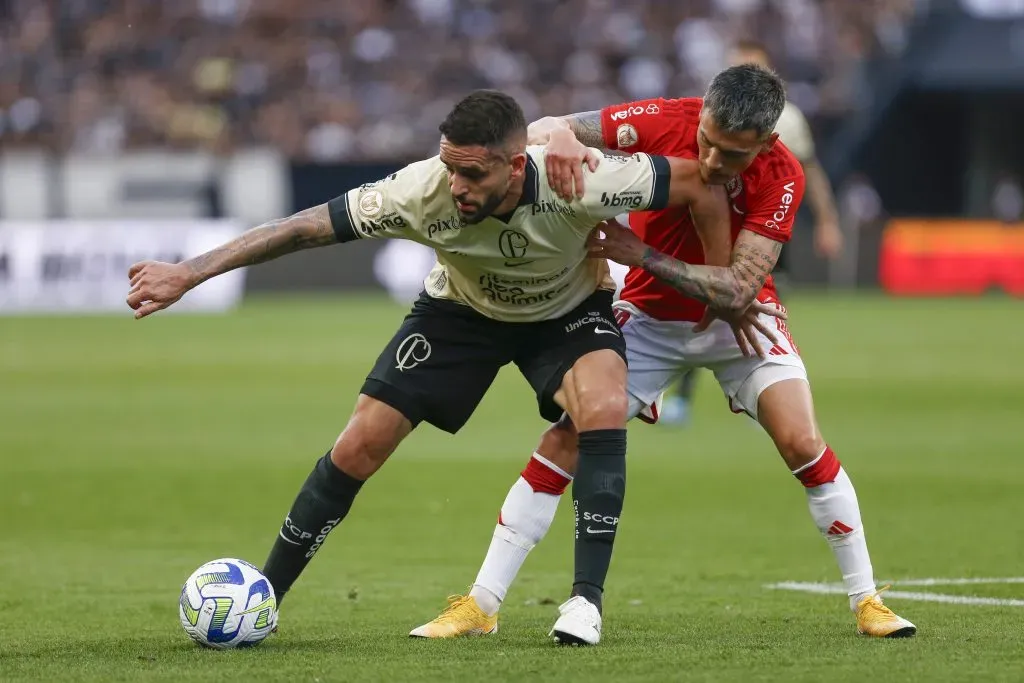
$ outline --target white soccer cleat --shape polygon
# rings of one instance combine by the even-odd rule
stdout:
[[[581,596],[573,596],[559,607],[560,615],[548,635],[553,637],[555,643],[565,645],[597,645],[600,640],[602,624],[602,618],[597,606]]]

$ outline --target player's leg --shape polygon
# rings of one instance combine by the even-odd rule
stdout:
[[[355,498],[366,479],[378,469],[414,427],[408,418],[394,407],[360,393],[355,410],[344,430],[330,451],[318,460],[303,484],[285,519],[263,568],[264,572],[274,589],[278,604],[335,527],[346,517]]]
[[[503,364],[511,359],[512,349],[503,342],[496,323],[464,307],[423,297],[417,302],[381,355],[364,383],[354,412],[329,453],[318,461],[302,487],[282,525],[263,570],[273,587],[279,603],[332,530],[344,519],[364,481],[377,471],[399,444],[421,420],[454,434],[467,421]]]
[[[560,607],[561,616],[552,632],[557,642],[598,643],[600,636],[600,612],[604,583],[609,567],[625,491],[626,424],[630,405],[627,393],[626,343],[613,313],[611,292],[598,291],[562,319],[545,323],[534,337],[532,345],[522,348],[516,362],[537,392],[541,415],[554,422],[566,412],[578,431],[578,463],[572,489],[573,504],[576,512],[575,575],[569,600]]]
[[[760,422],[773,441],[790,471],[804,486],[812,519],[832,549],[861,628],[877,635],[913,635],[914,626],[886,609],[876,597],[873,570],[867,549],[857,496],[851,480],[822,436],[816,420],[812,396],[805,368],[784,321],[767,319],[778,331],[776,344],[762,336],[759,342],[771,352],[766,360],[740,357],[714,365],[715,372],[735,412],[745,412]]]
[[[572,479],[571,471],[576,465],[576,432],[571,422],[566,418],[551,426],[542,437],[541,444],[509,491],[501,507],[488,549],[468,596],[456,596],[449,607],[434,619],[412,630],[409,635],[413,637],[442,638],[496,633],[499,608],[528,554],[545,536],[554,519],[560,497]],[[543,456],[542,452],[550,455],[551,459]]]
[[[569,484],[576,469],[578,437],[574,423],[565,414],[542,434],[538,447],[509,491],[501,507],[487,552],[469,594],[472,601],[459,597],[467,604],[456,621],[449,611],[412,631],[410,635],[424,637],[449,637],[481,632],[490,617],[494,617],[530,551],[542,540],[553,522],[561,495]],[[679,362],[675,354],[676,344],[657,339],[645,315],[620,309],[615,317],[627,346],[629,399],[628,417],[634,417],[650,404],[678,375]],[[558,370],[558,362],[539,367],[537,383],[540,395],[545,382]]]
[[[913,636],[916,632],[916,627],[887,608],[877,596],[871,560],[867,546],[858,499],[852,481],[833,451],[822,437],[815,418],[810,387],[804,379],[784,379],[764,388],[757,399],[757,418],[771,437],[790,470],[804,486],[812,519],[832,549],[848,593],[851,610],[856,614],[859,632],[869,635],[888,637]],[[765,381],[755,376],[770,374],[772,369],[755,371],[754,384]]]

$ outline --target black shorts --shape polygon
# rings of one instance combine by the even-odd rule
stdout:
[[[553,401],[565,374],[580,357],[597,350],[610,349],[626,359],[625,343],[612,312],[613,292],[598,290],[567,315],[557,319],[524,323],[503,322],[489,318],[462,304],[433,298],[422,293],[367,377],[361,392],[393,407],[415,424],[425,421],[444,431],[455,433],[467,422],[502,367],[513,361],[535,391],[541,417],[552,422],[557,421],[564,411]]]

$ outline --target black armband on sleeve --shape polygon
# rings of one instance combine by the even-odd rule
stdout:
[[[659,155],[649,155],[649,157],[654,175],[654,179],[649,210],[659,210],[665,208],[668,204],[671,173],[670,165],[666,157]]]
[[[347,192],[333,199],[328,202],[328,208],[333,229],[338,242],[342,243],[356,240],[361,238],[352,219],[348,203]]]

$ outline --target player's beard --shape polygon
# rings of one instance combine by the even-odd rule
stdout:
[[[495,193],[487,197],[486,201],[482,204],[475,202],[465,202],[476,208],[473,212],[468,214],[459,209],[460,218],[468,224],[476,224],[481,222],[488,217],[492,215],[495,210],[502,202],[507,194],[507,190],[503,193]]]

